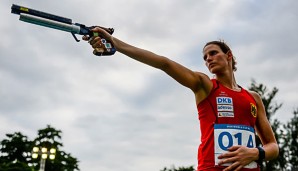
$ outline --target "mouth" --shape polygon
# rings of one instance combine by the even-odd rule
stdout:
[[[216,64],[214,63],[209,63],[208,66],[209,70],[210,69]]]

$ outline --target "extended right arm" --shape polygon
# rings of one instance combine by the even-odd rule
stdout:
[[[112,42],[118,52],[122,53],[131,58],[143,63],[162,70],[178,82],[184,86],[190,88],[197,95],[199,94],[200,97],[203,98],[208,94],[212,87],[212,83],[207,75],[199,72],[195,72],[181,65],[174,61],[173,61],[166,57],[158,55],[154,53],[128,44],[112,36],[100,28],[96,28],[92,31],[98,32],[106,39]],[[90,43],[94,49],[101,46],[100,37],[93,37]]]

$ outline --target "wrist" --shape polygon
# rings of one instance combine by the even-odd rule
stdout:
[[[111,34],[109,40],[113,45],[114,43],[114,38]]]
[[[265,159],[265,152],[263,148],[264,147],[259,146],[255,148],[259,149],[258,150],[258,159],[256,161],[260,166]]]
[[[115,36],[109,35],[108,40],[109,42],[113,44],[114,48],[115,46],[115,39],[117,39],[113,37]]]

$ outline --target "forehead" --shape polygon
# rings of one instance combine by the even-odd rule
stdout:
[[[210,44],[210,45],[205,46],[203,50],[203,54],[205,54],[213,50],[221,51],[221,49],[218,45],[214,44]]]

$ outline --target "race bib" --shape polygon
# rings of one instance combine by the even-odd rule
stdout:
[[[214,127],[214,136],[215,152],[214,157],[215,155],[215,165],[219,165],[218,164],[219,161],[218,156],[224,153],[228,152],[228,148],[229,148],[236,145],[242,145],[247,147],[252,148],[256,147],[255,136],[255,132],[253,127],[242,125],[221,124],[215,124]],[[244,168],[257,168],[257,163],[255,162],[251,162],[251,163],[245,166]],[[223,165],[220,166],[228,166],[232,164],[233,163],[227,163]]]

